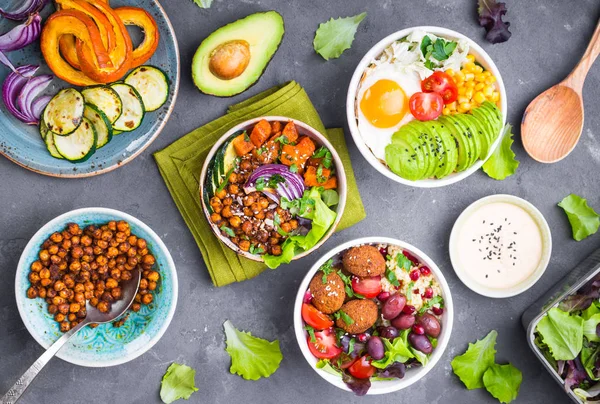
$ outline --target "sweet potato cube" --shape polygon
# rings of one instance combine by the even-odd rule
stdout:
[[[253,129],[250,136],[251,141],[256,147],[260,147],[268,139],[271,134],[271,126],[269,122],[263,119],[256,124]]]

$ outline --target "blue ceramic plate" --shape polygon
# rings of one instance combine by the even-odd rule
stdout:
[[[42,298],[30,299],[26,297],[26,292],[30,284],[28,278],[30,265],[36,260],[42,244],[53,232],[64,230],[67,223],[74,222],[82,227],[92,224],[103,224],[113,220],[124,220],[129,223],[133,234],[146,240],[149,249],[156,259],[155,269],[159,271],[161,279],[154,295],[154,302],[149,305],[143,305],[139,312],[132,312],[121,327],[115,327],[110,323],[100,325],[96,328],[84,327],[57,353],[58,357],[68,362],[82,366],[97,367],[113,366],[127,362],[141,355],[151,348],[163,335],[170,323],[176,308],[178,293],[178,282],[175,266],[171,256],[163,242],[149,227],[139,220],[120,211],[103,208],[83,208],[66,213],[54,219],[41,228],[28,243],[19,261],[16,275],[15,288],[17,306],[23,322],[34,339],[46,349],[62,335],[57,324],[47,310],[47,304]]]
[[[160,33],[160,42],[156,52],[146,64],[157,66],[166,73],[170,81],[170,91],[167,102],[158,110],[146,114],[141,126],[135,131],[114,136],[111,142],[97,151],[87,162],[73,163],[51,157],[41,138],[37,127],[27,125],[14,118],[0,100],[0,153],[21,166],[41,174],[60,177],[84,177],[96,175],[113,170],[132,160],[149,146],[162,130],[173,109],[178,91],[180,70],[178,45],[173,28],[165,12],[157,0],[111,0],[111,8],[129,5],[143,8],[153,16],[158,25]],[[9,58],[15,66],[27,64],[42,65],[37,74],[52,74],[46,65],[38,41],[21,50],[8,53]],[[45,93],[53,96],[59,89],[72,86],[56,77]],[[0,33],[6,32],[17,24],[12,21],[0,17]],[[141,32],[135,28],[130,31],[134,44],[138,44],[142,38]],[[10,70],[0,63],[0,83],[4,81]],[[2,0],[2,7],[8,9],[19,4],[21,0],[8,0],[8,5]],[[54,6],[50,4],[41,12],[45,20],[54,10]]]

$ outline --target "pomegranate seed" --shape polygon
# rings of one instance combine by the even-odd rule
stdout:
[[[416,334],[422,335],[426,332],[425,331],[423,326],[419,324],[415,324],[414,326],[413,324],[412,331]]]
[[[434,314],[439,316],[443,314],[443,308],[435,307],[433,307],[432,310]]]
[[[357,336],[358,341],[362,343],[366,342],[369,338],[369,334],[365,333],[362,333]]]
[[[414,306],[410,305],[405,305],[402,311],[404,313],[409,315],[413,314],[416,310],[416,308]]]
[[[410,260],[413,264],[418,265],[419,261],[417,258],[410,253],[406,251],[403,251],[403,255]]]
[[[413,294],[419,294],[420,293],[419,289],[414,289],[413,292]]]
[[[378,300],[382,301],[382,302],[387,300],[390,296],[390,293],[388,292],[381,292],[377,297]]]
[[[387,248],[382,248],[384,247],[380,248],[379,247],[379,252],[381,253],[384,258],[386,258],[388,254],[387,252]]]
[[[303,300],[303,302],[308,304],[311,303],[312,299],[312,295],[309,289],[305,293]]]
[[[429,276],[431,274],[431,270],[426,266],[424,266],[420,268],[420,271],[423,276]]]
[[[419,279],[420,275],[419,271],[415,270],[414,270],[410,272],[410,279],[413,281],[417,281]]]
[[[422,297],[426,299],[431,299],[433,296],[433,289],[431,287],[427,287],[429,288],[426,288],[424,293],[423,293]]]

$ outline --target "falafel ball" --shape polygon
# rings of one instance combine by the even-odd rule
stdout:
[[[359,277],[368,277],[382,275],[385,273],[386,267],[385,259],[376,247],[369,245],[364,245],[349,249],[344,255],[342,261],[345,269],[349,272]]]
[[[309,288],[313,297],[312,299],[312,303],[317,309],[326,314],[334,313],[341,308],[346,298],[345,285],[338,273],[332,272],[326,275],[321,271],[318,271],[310,283]],[[323,282],[325,276],[326,276],[326,283]]]
[[[342,306],[340,310],[353,320],[352,324],[347,324],[345,316],[341,315],[336,321],[337,327],[341,328],[348,333],[353,334],[358,334],[364,332],[370,328],[376,323],[379,314],[377,305],[374,301],[366,299],[357,299],[349,301]]]

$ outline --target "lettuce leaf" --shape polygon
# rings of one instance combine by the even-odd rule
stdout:
[[[211,5],[213,0],[193,0],[195,4],[199,6],[201,8],[210,8]]]
[[[365,12],[355,16],[335,19],[332,18],[327,22],[320,24],[316,32],[313,44],[316,52],[326,60],[340,57],[343,52],[351,47],[353,41],[358,27],[361,21],[367,16]]]
[[[553,357],[557,360],[571,360],[577,357],[582,348],[583,338],[583,329],[584,321],[580,316],[570,315],[557,308],[551,308],[548,312],[539,322],[536,329],[549,349]]]
[[[495,0],[478,0],[478,4],[479,24],[486,28],[486,39],[493,44],[504,42],[508,40],[511,36],[511,34],[508,30],[510,23],[502,21],[503,16],[507,13],[506,3],[502,2],[498,2]]]
[[[224,328],[226,336],[226,350],[230,356],[232,361],[230,372],[233,374],[237,374],[248,380],[257,380],[263,377],[268,377],[278,369],[281,361],[283,359],[278,340],[271,342],[251,335],[250,333],[237,330],[228,319],[224,324]]]
[[[598,359],[598,355],[600,354],[600,346],[597,344],[591,344],[584,340],[584,342],[581,353],[581,361],[584,368],[587,374],[590,379],[596,381],[600,380],[600,378],[596,369],[596,363]]]
[[[301,214],[301,216],[312,221],[312,229],[305,235],[290,236],[282,245],[282,255],[276,256],[267,254],[263,256],[266,265],[272,269],[276,268],[280,265],[289,263],[298,252],[308,250],[316,245],[323,237],[331,227],[336,219],[337,213],[328,207],[321,197],[322,188],[314,187],[304,192],[303,199],[307,199],[312,201],[311,205],[312,207],[314,202],[314,207]]]
[[[395,338],[392,343],[389,339],[381,338],[384,344],[385,350],[385,355],[382,359],[371,362],[371,365],[379,369],[385,369],[398,362],[403,363],[407,362],[410,359],[415,357],[414,353],[411,349],[407,340],[408,336],[409,330],[404,330],[399,337]]]
[[[188,366],[176,363],[172,363],[168,368],[162,379],[161,384],[160,396],[162,401],[167,404],[171,403],[182,398],[187,400],[194,392],[199,390],[195,387],[195,370]]]
[[[517,398],[522,380],[522,372],[511,364],[502,365],[494,364],[485,371],[483,376],[483,380],[485,387],[490,394],[502,403],[509,403]]]
[[[519,166],[519,161],[515,159],[515,154],[512,150],[511,147],[513,143],[511,125],[507,124],[504,129],[501,142],[490,157],[484,164],[482,168],[485,173],[492,178],[498,180],[502,180],[514,174]]]
[[[451,365],[454,372],[466,386],[470,390],[484,387],[483,376],[487,369],[495,363],[495,347],[497,335],[497,331],[491,330],[486,337],[473,343],[469,343],[468,349],[464,354],[457,356],[452,360]]]
[[[570,194],[557,205],[565,211],[572,228],[573,237],[576,241],[580,241],[589,236],[597,232],[600,225],[600,217],[592,208],[588,206],[586,199],[574,194]]]
[[[600,342],[600,338],[597,334],[596,330],[598,325],[600,325],[600,314],[594,314],[588,319],[583,321],[583,334],[587,339],[588,341],[595,342]],[[594,307],[593,305],[589,308]]]

